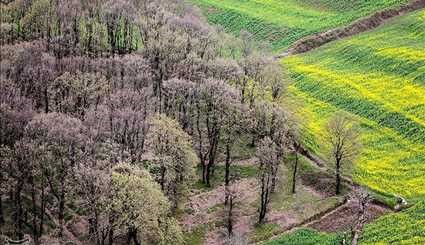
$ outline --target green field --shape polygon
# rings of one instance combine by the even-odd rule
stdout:
[[[278,239],[267,242],[265,245],[301,245],[299,244],[306,245],[336,245],[340,244],[342,239],[342,235],[321,233],[314,230],[308,229],[301,229],[287,235],[284,235]]]
[[[303,37],[336,27],[346,25],[357,19],[368,15],[376,11],[395,6],[408,2],[408,0],[353,0],[351,1],[343,0],[240,0],[191,0],[202,9],[207,17],[209,22],[223,26],[226,31],[237,35],[242,30],[246,30],[254,34],[257,40],[269,42],[272,46],[273,50],[278,51],[283,50],[296,41]]]
[[[304,124],[305,134],[305,144],[313,151],[322,156],[324,146],[317,141],[323,136],[324,123],[337,111],[341,110],[350,114],[359,121],[362,129],[363,151],[352,174],[356,181],[384,195],[400,195],[411,200],[425,199],[425,41],[425,9],[403,17],[396,18],[380,28],[348,39],[330,43],[307,54],[288,57],[282,61],[293,82],[289,89],[289,104]]]
[[[367,225],[364,229],[361,237],[360,244],[368,245],[381,244],[425,244],[425,202],[420,202],[413,207],[405,211],[388,215],[383,217],[372,223]]]

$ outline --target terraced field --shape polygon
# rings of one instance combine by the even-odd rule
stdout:
[[[383,9],[403,4],[409,0],[354,0],[350,1],[342,0],[190,0],[203,9],[209,21],[209,22],[223,26],[226,31],[237,35],[243,29],[253,33],[258,40],[270,42],[274,51],[278,51],[283,50],[296,41],[303,37],[336,27],[346,25],[359,18]]]
[[[388,244],[425,244],[425,202],[419,202],[416,205],[409,209],[399,213],[395,213],[384,216],[372,223],[366,225],[364,229],[359,243],[363,245]],[[291,233],[283,235],[275,239],[264,243],[267,245],[291,244],[295,245],[299,244],[308,245],[324,244],[328,245],[335,244],[335,245],[340,244],[344,236],[349,240],[349,233],[321,233],[314,230],[303,228]]]
[[[361,241],[360,243],[365,245],[384,244],[425,244],[425,202],[420,202],[413,207],[405,211],[381,217],[376,222],[366,225],[362,235]]]
[[[400,195],[411,200],[425,199],[425,40],[425,9],[406,16],[397,18],[378,29],[352,38],[331,43],[306,54],[288,57],[282,61],[294,83],[289,88],[289,103],[305,126],[305,144],[313,151],[323,156],[323,146],[318,144],[323,134],[323,126],[331,115],[338,110],[342,110],[354,116],[361,123],[363,150],[353,173],[354,180],[384,195]]]

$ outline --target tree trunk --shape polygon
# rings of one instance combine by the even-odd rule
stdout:
[[[269,201],[269,194],[270,192],[269,187],[270,181],[270,177],[267,177],[266,189],[264,203],[263,217],[263,221],[265,218],[267,213],[267,209]]]
[[[227,205],[229,197],[228,189],[230,182],[230,166],[231,162],[230,149],[230,145],[228,142],[226,145],[226,153],[225,170],[225,205]]]
[[[272,193],[276,192],[275,191],[275,190],[277,182],[277,175],[279,166],[276,166],[274,167],[273,168],[272,176],[271,183],[272,181],[270,191]]]
[[[0,191],[0,227],[5,223],[3,211],[2,198],[2,194]]]
[[[358,244],[359,234],[360,236],[360,231],[356,229],[352,232],[352,234],[353,232],[352,237],[351,245],[356,245]]]
[[[251,142],[249,146],[251,147],[255,147],[255,143],[257,139],[257,136],[255,132],[252,134]]]
[[[210,180],[212,168],[214,167],[215,160],[217,149],[219,137],[216,134],[213,139],[209,142],[211,142],[210,149],[208,157],[208,162],[206,166],[205,181],[207,186],[210,187]]]
[[[14,223],[15,229],[15,235],[19,240],[23,239],[23,209],[22,204],[21,193],[23,185],[22,183],[18,183],[16,187],[15,198],[14,197],[15,205]]]
[[[47,85],[45,85],[44,92],[45,108],[45,113],[48,113],[49,111],[49,105],[48,92]]]
[[[295,161],[293,173],[292,184],[292,193],[295,194],[296,192],[296,180],[298,164],[298,153],[296,150],[295,155]]]
[[[2,197],[3,199],[3,193],[1,189],[0,192],[0,228],[5,222],[3,208],[3,201]],[[0,170],[0,185],[3,186],[3,180],[2,182],[3,176],[3,174]],[[0,144],[2,144],[2,140],[0,138]]]
[[[33,182],[33,181],[32,177],[30,180],[31,188],[31,193],[32,211],[33,215],[32,222],[32,227],[34,243],[37,244],[39,244],[38,239],[40,236],[40,234],[38,230],[37,219],[37,208],[35,192],[35,186]]]
[[[210,148],[208,159],[209,172],[208,174],[209,176],[213,176],[214,174],[215,161],[218,145],[219,140],[219,136],[218,132],[216,133],[214,133],[211,143]]]
[[[259,223],[261,224],[263,220],[264,216],[263,218],[264,200],[264,196],[265,192],[264,187],[264,180],[262,180],[261,191],[260,198],[260,202],[259,219]]]
[[[63,235],[64,222],[64,218],[65,200],[65,194],[63,191],[60,196],[59,205],[58,215],[59,225],[59,237],[62,237]]]
[[[340,188],[341,190],[341,182],[340,165],[340,161],[341,160],[337,159],[336,164],[336,195],[339,195],[341,191]]]
[[[132,240],[133,241],[135,245],[139,245],[142,244],[138,241],[137,234],[138,233],[136,228],[131,227],[128,229],[127,244],[131,244]]]
[[[204,163],[202,163],[202,183],[205,184],[207,183],[207,173],[206,175],[207,171],[207,165]]]
[[[108,233],[109,238],[108,245],[113,245],[114,237],[114,232],[113,227],[114,219],[111,213],[109,216],[108,222],[109,230],[109,235]]]
[[[229,202],[229,210],[228,214],[227,227],[229,237],[231,234],[232,236],[233,230],[233,216],[232,218],[233,212],[233,198],[234,198],[232,194],[229,199],[230,199]]]
[[[207,186],[207,187],[211,187],[210,181],[211,165],[209,162],[206,166],[205,177],[205,182]]]
[[[246,86],[246,82],[247,84],[245,77],[242,83],[241,94],[241,103],[244,104],[245,102]]]
[[[267,212],[267,208],[269,195],[269,191],[270,177],[268,176],[263,176],[262,178],[261,195],[260,212],[259,219],[259,223],[263,223],[264,220]]]
[[[41,195],[40,199],[41,203],[40,218],[39,229],[40,237],[44,232],[44,224],[45,206],[45,201],[46,203],[45,196],[45,185],[44,178],[42,178],[41,189]]]
[[[161,177],[160,182],[161,190],[164,191],[165,187],[165,178],[166,168],[163,166],[161,166]]]

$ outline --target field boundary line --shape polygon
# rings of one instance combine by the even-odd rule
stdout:
[[[369,16],[355,21],[350,25],[333,29],[327,31],[303,38],[294,43],[288,50],[274,57],[276,59],[280,59],[292,55],[304,53],[320,47],[330,42],[349,37],[377,28],[387,22],[387,21],[396,17],[404,15],[417,10],[425,8],[425,0],[415,0],[401,6],[380,11]]]

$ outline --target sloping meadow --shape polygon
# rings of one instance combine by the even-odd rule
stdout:
[[[407,3],[409,0],[376,0],[372,1],[364,0],[356,0],[352,1],[342,0],[330,1],[332,0],[303,0],[301,1],[291,0],[190,0],[201,8],[211,23],[221,25],[226,31],[237,35],[242,30],[246,30],[253,34],[257,40],[271,42],[272,49],[276,51],[282,51],[296,41],[304,37],[324,31],[333,28],[346,25],[357,19],[371,14],[379,10],[397,6]]]
[[[305,144],[313,151],[324,157],[323,146],[319,140],[324,135],[324,125],[331,115],[338,110],[342,110],[350,114],[360,122],[363,147],[361,155],[352,171],[353,177],[356,181],[385,196],[401,196],[414,201],[425,198],[425,40],[425,9],[406,16],[396,18],[380,28],[352,38],[331,43],[307,54],[288,57],[282,61],[293,82],[289,88],[289,103],[304,125]]]

